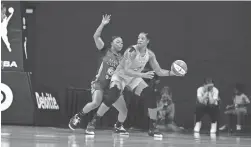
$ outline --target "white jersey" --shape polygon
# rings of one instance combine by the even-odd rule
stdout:
[[[135,71],[140,73],[145,67],[145,66],[149,60],[150,56],[149,55],[149,50],[147,49],[145,54],[143,55],[145,56],[141,56],[140,52],[137,49],[136,51],[135,46],[133,46],[131,47],[135,49],[136,52],[136,55],[134,59],[131,61],[132,63],[130,67],[129,68]],[[117,68],[115,72],[115,74],[116,74],[121,77],[124,78],[132,78],[132,77],[125,74],[124,69],[126,62],[121,62],[119,66]],[[130,49],[126,51],[127,52],[129,52]]]

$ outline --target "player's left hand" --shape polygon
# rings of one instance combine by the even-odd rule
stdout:
[[[14,9],[11,7],[8,9],[9,13],[13,14],[14,13]]]
[[[102,24],[107,25],[110,21],[110,19],[111,15],[109,15],[105,14],[104,16],[103,14]]]

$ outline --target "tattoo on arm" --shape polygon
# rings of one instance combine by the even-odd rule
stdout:
[[[130,68],[132,63],[132,61],[135,57],[136,56],[136,52],[134,48],[131,48],[127,50],[124,55],[124,60],[125,64],[124,68],[125,68],[124,70],[127,75],[135,77],[140,77],[143,75],[140,73],[135,71]]]
[[[131,66],[133,58],[134,60],[136,53],[136,52],[134,48],[130,48],[125,52],[124,57],[126,63],[125,66],[127,68]]]

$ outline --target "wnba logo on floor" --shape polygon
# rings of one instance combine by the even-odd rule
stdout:
[[[3,83],[1,83],[1,111],[4,111],[8,109],[11,105],[13,101],[13,94],[11,88],[7,85]]]
[[[55,97],[54,97],[49,93],[43,93],[42,91],[40,95],[38,92],[35,92],[36,99],[37,101],[37,105],[38,109],[44,109],[55,110],[59,110],[59,105],[58,105]]]

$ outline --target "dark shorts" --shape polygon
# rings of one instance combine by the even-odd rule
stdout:
[[[103,98],[105,99],[109,99],[110,97],[109,95],[110,83],[108,83],[97,81],[93,81],[91,85],[91,90],[92,94],[93,94],[95,90],[101,90],[103,93]],[[126,102],[127,106],[130,104],[132,98],[135,98],[133,92],[134,91],[132,91],[127,87],[125,87],[125,88],[121,94],[123,94],[125,102]]]
[[[196,118],[196,122],[197,122],[201,121],[202,117],[206,114],[208,114],[211,119],[213,123],[217,121],[219,116],[219,107],[216,105],[206,105],[198,103],[196,105],[195,114]]]

